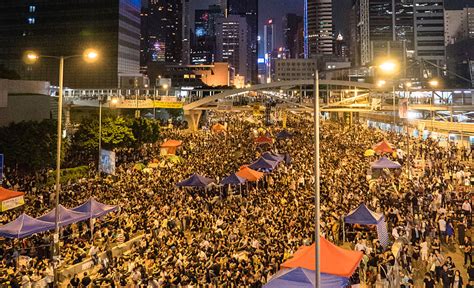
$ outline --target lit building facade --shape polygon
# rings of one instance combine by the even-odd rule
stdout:
[[[436,65],[441,66],[445,65],[445,49],[444,26],[444,4],[443,0],[414,0],[414,15],[415,37],[415,49],[417,59],[425,60]],[[427,77],[439,76],[441,73],[440,69],[430,64],[424,73],[426,78]]]
[[[333,54],[334,38],[333,11],[333,0],[306,0],[305,15],[305,27],[307,30],[305,33],[307,46],[308,57],[315,57],[322,54],[331,55]]]
[[[224,10],[227,11],[227,15],[238,15],[246,18],[248,27],[248,35],[249,40],[248,44],[250,49],[250,56],[249,60],[250,68],[250,80],[253,84],[258,82],[258,68],[257,64],[258,54],[258,14],[259,0],[220,0],[221,4],[222,3],[226,2],[226,6]]]
[[[182,17],[180,16],[182,12],[182,4],[181,0],[148,0],[147,6],[142,8],[141,19],[141,71],[146,73],[148,64],[150,62],[173,63],[182,63],[182,57],[181,53],[182,43]]]
[[[245,81],[250,82],[252,74],[251,70],[253,65],[250,61],[251,57],[251,47],[247,44],[251,41],[248,32],[249,31],[246,18],[238,15],[228,15],[227,19],[224,17],[217,19],[216,28],[216,43],[217,47],[216,52],[216,62],[226,62],[235,69],[235,75],[239,75],[245,77]]]
[[[138,75],[140,70],[140,16],[141,2],[137,0],[118,0],[96,1],[85,0],[67,1],[57,1],[39,0],[29,3],[25,1],[11,0],[2,0],[0,4],[0,17],[2,21],[0,25],[0,64],[19,73],[25,79],[49,81],[54,85],[58,85],[58,60],[44,58],[33,65],[25,65],[22,61],[22,56],[25,50],[35,50],[41,55],[63,56],[81,54],[87,48],[94,47],[101,53],[98,63],[88,64],[79,58],[68,59],[65,64],[64,71],[64,84],[69,87],[76,88],[114,88],[118,86],[119,80],[119,75]]]

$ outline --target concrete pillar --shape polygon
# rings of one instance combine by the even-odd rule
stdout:
[[[184,113],[185,120],[187,121],[188,125],[188,129],[193,132],[198,130],[199,127],[198,127],[202,112],[201,110],[185,110]]]
[[[71,119],[70,117],[71,111],[71,107],[70,105],[66,105],[62,108],[64,108],[64,127],[66,128],[70,127],[71,123]]]

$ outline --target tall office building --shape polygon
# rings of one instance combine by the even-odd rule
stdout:
[[[217,19],[216,26],[216,43],[217,45],[216,62],[228,62],[235,70],[235,74],[243,77],[245,82],[250,82],[252,73],[251,70],[252,66],[250,62],[251,55],[251,51],[249,43],[250,39],[248,25],[245,17],[237,15],[229,15],[227,18],[223,17]]]
[[[227,0],[226,10],[228,15],[239,15],[245,17],[247,21],[249,31],[248,32],[250,41],[249,44],[251,53],[249,61],[251,64],[251,74],[250,78],[252,83],[258,83],[258,65],[257,61],[258,57],[258,40],[258,4],[259,0]],[[226,0],[221,0],[219,1],[223,2]]]
[[[334,36],[333,34],[334,27],[333,25],[332,0],[307,0],[305,4],[306,5],[305,13],[308,13],[305,16],[307,23],[305,24],[307,31],[306,33],[309,57],[313,57],[317,55],[333,55]]]
[[[399,61],[405,62],[408,54],[414,50],[414,31],[413,8],[413,0],[355,0],[354,2],[351,23],[351,42],[357,42],[352,44],[352,51],[357,53],[351,53],[354,62],[365,65],[378,59],[384,57],[398,58]]]
[[[195,65],[198,64],[211,64],[215,61],[216,45],[216,27],[217,19],[223,17],[224,13],[219,5],[211,5],[208,9],[202,10],[195,10],[194,33],[193,32],[194,37],[191,52],[191,64]]]
[[[81,54],[86,48],[93,47],[100,51],[100,58],[96,63],[88,64],[78,57],[66,60],[64,71],[64,82],[65,86],[76,88],[112,88],[117,87],[119,80],[119,75],[138,75],[140,68],[140,13],[141,3],[137,0],[114,0],[94,1],[86,0],[64,1],[39,0],[33,1],[2,0],[0,6],[0,64],[17,71],[23,79],[42,80],[50,81],[54,84],[58,85],[58,61],[54,59],[42,58],[35,65],[25,65],[22,61],[22,55],[25,50],[33,50],[43,55],[62,56]]]
[[[292,13],[288,13],[283,18],[283,24],[284,40],[285,48],[289,49],[291,58],[299,58],[299,53],[298,49],[301,45],[296,43],[302,38],[298,37],[299,28],[302,27],[303,17],[297,15]]]
[[[458,10],[444,10],[444,21],[445,45],[454,44],[456,41],[469,38],[474,38],[474,8],[465,8]]]
[[[180,16],[182,12],[182,5],[181,0],[148,0],[147,7],[143,7],[141,15],[141,62],[142,72],[146,72],[148,63],[152,62],[171,63],[181,63],[182,59],[181,51],[182,45],[182,17]]]
[[[418,58],[439,66],[443,66],[445,61],[445,50],[444,27],[444,5],[443,0],[414,0],[414,15],[415,37],[415,45],[416,57]],[[427,71],[424,71],[424,76],[429,77],[438,75],[441,73],[440,69],[435,67],[430,64],[425,66]]]
[[[274,51],[275,47],[275,37],[273,19],[268,19],[264,26],[264,35],[263,40],[264,50],[264,56],[266,57]]]

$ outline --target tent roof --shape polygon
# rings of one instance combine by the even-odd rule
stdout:
[[[17,197],[22,196],[26,193],[23,192],[19,192],[11,190],[5,189],[7,188],[0,187],[0,201],[2,201],[13,198]]]
[[[236,175],[236,173],[234,173],[229,176],[223,179],[221,182],[222,185],[229,185],[227,184],[235,185],[242,184],[246,182],[246,179],[242,177]]]
[[[384,169],[386,168],[391,169],[396,169],[401,168],[401,165],[398,163],[390,160],[386,157],[385,156],[372,163],[371,164],[371,168],[376,169]]]
[[[226,130],[226,127],[223,125],[219,123],[214,124],[211,128],[214,131],[219,132],[217,131],[222,131]]]
[[[279,155],[275,154],[272,153],[267,151],[268,152],[266,152],[262,154],[262,158],[273,161],[275,161],[279,162],[284,160],[284,156]]]
[[[362,252],[343,249],[333,244],[324,238],[320,236],[320,246],[321,264],[320,271],[323,273],[344,277],[350,277],[357,268],[362,257]],[[315,271],[315,254],[316,245],[314,244],[310,246],[303,246],[298,249],[292,257],[280,265],[283,268],[292,268],[299,267]]]
[[[51,230],[55,228],[55,224],[50,222],[41,221],[25,214],[23,214],[14,220],[0,227],[0,236],[8,238],[23,238],[34,234]]]
[[[276,138],[281,139],[291,138],[293,135],[286,130],[283,130],[281,131],[276,134]]]
[[[378,143],[373,146],[373,150],[379,153],[390,153],[394,151],[391,144],[385,140],[382,141]]]
[[[235,173],[236,175],[245,179],[249,181],[254,182],[258,180],[263,177],[264,173],[256,171],[246,166],[244,167],[242,167],[239,171]]]
[[[368,209],[366,205],[362,203],[359,207],[353,210],[344,217],[344,222],[346,223],[353,224],[370,225],[374,225],[381,221],[384,217],[383,214],[374,212]]]
[[[261,136],[259,137],[254,140],[255,142],[261,144],[259,143],[264,143],[273,144],[273,139],[269,137]]]
[[[266,169],[273,170],[278,164],[278,162],[274,161],[261,157],[258,160],[248,166],[250,168],[254,170]]]
[[[188,178],[176,184],[176,186],[181,187],[206,187],[210,184],[215,182],[215,180],[199,175],[195,173]]]
[[[182,141],[176,140],[168,140],[162,144],[161,147],[165,148],[170,147],[177,147],[182,145]]]
[[[108,205],[101,203],[97,201],[93,198],[91,197],[88,201],[83,204],[72,209],[70,210],[77,212],[86,213],[89,217],[90,218],[97,218],[109,213],[117,210],[119,208],[116,206]]]
[[[89,215],[85,213],[81,212],[79,212],[68,209],[61,205],[59,205],[59,222],[58,224],[60,227],[85,220],[89,218]],[[55,208],[51,210],[51,211],[44,215],[36,219],[56,224],[55,223],[55,209],[57,208]]]
[[[299,288],[306,287],[311,288],[315,286],[315,281],[316,275],[315,271],[310,270],[302,268],[294,268],[292,269],[287,269],[281,270],[274,275],[267,284],[262,287],[267,288],[279,288],[283,287],[288,288]],[[320,286],[323,288],[342,288],[347,286],[348,282],[348,278],[332,275],[321,273]]]

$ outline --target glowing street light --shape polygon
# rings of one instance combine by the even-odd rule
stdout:
[[[377,87],[382,87],[386,85],[386,81],[384,80],[379,80],[377,83]]]
[[[405,85],[405,87],[409,89],[410,88],[412,87],[412,83],[410,82],[406,82]]]
[[[438,87],[439,85],[439,81],[435,79],[433,79],[428,82],[431,87],[434,88]]]
[[[23,58],[24,62],[31,65],[37,62],[41,58],[51,58],[59,60],[59,76],[58,107],[57,136],[56,166],[56,181],[55,186],[56,190],[55,197],[56,195],[55,204],[55,232],[53,235],[54,250],[53,251],[53,259],[59,262],[60,253],[59,251],[60,247],[59,242],[59,207],[60,185],[61,150],[62,140],[62,127],[63,85],[64,63],[65,59],[74,58],[84,56],[84,60],[89,63],[95,61],[98,57],[98,52],[92,49],[88,49],[81,55],[57,56],[41,55],[33,51],[26,51]],[[55,283],[57,283],[58,277],[57,265],[54,265],[54,275]]]
[[[394,74],[396,71],[398,66],[396,62],[392,60],[389,60],[384,62],[379,65],[380,70],[386,74]]]

